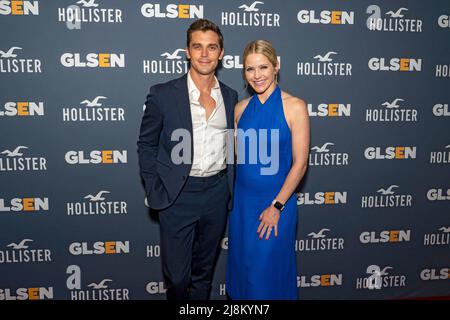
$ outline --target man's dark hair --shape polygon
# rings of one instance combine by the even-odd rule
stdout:
[[[195,21],[194,21],[189,27],[187,31],[187,47],[189,47],[192,33],[196,31],[201,31],[205,32],[208,31],[212,31],[216,33],[218,35],[220,48],[223,49],[223,36],[218,26],[214,23],[206,19],[199,19]]]

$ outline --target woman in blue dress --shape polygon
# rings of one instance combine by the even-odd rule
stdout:
[[[256,40],[246,46],[243,57],[245,79],[255,93],[252,97],[240,101],[235,108],[236,150],[237,156],[234,204],[229,223],[229,244],[226,286],[228,294],[232,299],[285,300],[297,299],[297,277],[295,247],[297,220],[297,210],[295,190],[306,172],[309,149],[309,119],[306,105],[304,101],[281,90],[277,83],[279,68],[276,52],[270,42],[263,40]]]

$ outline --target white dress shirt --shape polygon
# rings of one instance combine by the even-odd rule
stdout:
[[[193,162],[189,176],[206,177],[214,175],[226,168],[226,152],[227,124],[225,107],[218,80],[214,77],[215,84],[211,91],[211,96],[215,102],[215,108],[207,120],[206,117],[206,109],[199,103],[200,92],[196,86],[189,73],[187,77],[193,132]]]

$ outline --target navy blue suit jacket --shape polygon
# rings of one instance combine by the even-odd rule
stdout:
[[[146,100],[146,108],[142,120],[138,145],[138,149],[140,172],[144,182],[147,197],[150,207],[157,210],[162,210],[173,204],[183,188],[192,166],[193,154],[193,132],[190,105],[187,82],[187,74],[181,77],[165,83],[152,86]],[[191,141],[191,158],[189,163],[174,164],[171,158],[172,149],[181,141],[171,141],[172,132],[177,129],[185,129],[190,133]],[[237,92],[219,81],[221,91],[226,112],[227,128],[234,129],[234,108],[237,102]],[[227,172],[230,195],[233,191],[234,171],[234,164],[227,164]],[[232,209],[232,195],[227,208]]]

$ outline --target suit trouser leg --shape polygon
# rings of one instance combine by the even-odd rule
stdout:
[[[205,300],[209,298],[212,280],[216,259],[220,250],[220,242],[224,234],[227,218],[227,205],[229,197],[227,178],[225,174],[217,184],[209,188],[208,193],[205,194],[205,201],[201,216],[197,225],[194,243],[192,266],[192,278],[190,299],[195,300]]]
[[[215,180],[202,178],[196,179],[189,178],[182,192],[173,205],[166,209],[159,212],[161,235],[163,274],[167,289],[167,299],[189,299],[189,289],[192,281],[191,295],[193,299],[207,299],[211,284],[214,261],[226,223],[226,207],[229,195],[226,174],[224,176]]]

